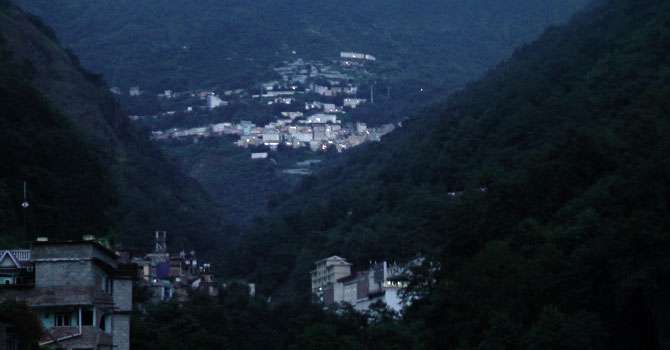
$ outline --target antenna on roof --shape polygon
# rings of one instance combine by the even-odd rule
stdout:
[[[373,83],[370,87],[370,93],[371,99],[370,97],[371,101],[370,101],[373,105],[374,103],[374,93],[373,89],[374,85]]]
[[[165,253],[167,252],[166,239],[166,231],[157,231],[155,232],[156,238],[156,247],[155,252],[158,253]]]
[[[27,183],[24,179],[23,186],[23,201],[21,205],[23,209],[23,227],[24,225],[23,235],[24,235],[23,239],[25,242],[27,235],[27,227],[26,210],[29,206],[29,204],[27,201]]]

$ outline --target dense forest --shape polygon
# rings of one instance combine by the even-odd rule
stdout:
[[[428,109],[379,143],[351,152],[345,164],[304,182],[297,195],[248,233],[228,252],[230,273],[252,278],[261,290],[275,297],[305,295],[309,290],[309,274],[313,261],[335,253],[365,269],[369,260],[403,260],[423,254],[435,267],[417,274],[414,291],[425,297],[406,310],[405,321],[419,326],[421,343],[430,348],[667,348],[669,340],[667,289],[670,222],[667,216],[670,169],[668,159],[670,52],[670,3],[659,0],[612,0],[598,9],[575,18],[569,26],[549,29],[538,41],[516,50],[512,58],[440,105]]]
[[[252,103],[237,103],[206,113],[179,113],[195,102],[181,104],[156,96],[165,90],[210,89],[222,95],[224,89],[242,88],[252,93],[260,82],[280,79],[272,69],[283,61],[299,58],[329,62],[343,51],[353,50],[376,55],[378,60],[365,66],[355,83],[359,86],[357,97],[370,99],[371,86],[377,91],[375,104],[366,104],[341,116],[344,121],[361,121],[373,126],[400,121],[413,115],[419,109],[443,98],[511,54],[514,47],[537,37],[546,26],[564,22],[577,10],[583,8],[587,0],[553,1],[519,0],[502,2],[485,0],[414,1],[411,5],[403,1],[367,1],[363,3],[348,0],[328,1],[160,1],[66,1],[16,0],[25,10],[40,16],[54,29],[58,37],[80,57],[84,66],[104,74],[105,79],[122,90],[118,98],[123,108],[131,115],[154,116],[166,111],[177,111],[168,118],[147,116],[134,123],[142,129],[142,137],[148,137],[150,131],[190,127],[239,120],[250,120],[261,126],[275,120],[281,107],[269,108]],[[287,179],[275,163],[249,162],[248,152],[229,147],[228,140],[209,141],[196,144],[187,142],[161,143],[160,147],[182,172],[194,178],[212,198],[231,225],[245,225],[257,215],[265,215],[267,206],[282,200],[299,179]],[[139,86],[145,93],[140,96],[127,96],[128,86]],[[284,152],[275,156],[278,161],[296,158],[294,152]],[[319,98],[323,101],[342,104],[342,97]]]
[[[52,107],[46,97],[27,83],[23,75],[30,74],[30,66],[25,62],[21,65],[14,62],[8,50],[6,40],[0,36],[0,103],[3,107],[0,111],[0,186],[0,229],[2,233],[2,247],[16,243],[25,236],[24,228],[31,235],[49,234],[54,238],[69,238],[95,231],[103,235],[112,227],[110,208],[118,200],[106,168],[92,149],[73,129],[63,116]],[[24,181],[28,183],[26,200],[30,206],[24,210],[20,205],[24,200],[23,195]]]
[[[239,235],[226,251],[225,274],[255,281],[260,296],[250,297],[245,286],[233,285],[223,289],[216,299],[194,294],[189,302],[139,306],[133,316],[132,347],[147,349],[273,348],[286,349],[665,349],[670,347],[669,258],[670,138],[670,3],[664,0],[611,0],[573,19],[568,26],[548,29],[538,41],[517,49],[511,58],[439,105],[431,106],[381,141],[352,151],[339,164],[305,180],[291,199],[271,209],[271,216]],[[36,30],[37,20],[29,20],[4,0],[0,2],[0,89],[3,162],[0,184],[0,227],[17,241],[22,231],[21,216],[22,180],[31,182],[32,228],[39,222],[62,228],[62,235],[77,235],[62,215],[81,215],[79,229],[105,230],[108,222],[154,223],[156,212],[174,216],[167,223],[190,229],[202,228],[197,210],[174,212],[174,187],[163,179],[181,179],[177,172],[141,170],[164,163],[160,154],[138,139],[134,145],[153,161],[110,151],[106,132],[82,133],[82,123],[109,123],[112,135],[124,135],[124,119],[77,119],[48,83],[65,66],[83,90],[94,91],[101,79],[75,65],[72,56],[55,49],[48,30]],[[407,293],[416,298],[400,317],[378,304],[364,315],[345,307],[327,311],[309,302],[309,272],[315,260],[334,254],[342,255],[363,269],[369,260],[407,260],[421,254],[427,263],[415,269]],[[142,191],[158,182],[167,208],[142,209],[146,219],[118,215],[127,199],[143,206],[148,200]],[[108,164],[111,155],[127,155],[133,170]],[[25,33],[37,46],[21,46],[19,33]],[[124,230],[128,244],[136,243],[138,231]],[[124,181],[152,183],[130,191]],[[0,310],[20,310],[25,306],[2,304]],[[186,229],[183,237],[207,239],[212,231],[188,237]],[[136,301],[142,303],[146,291],[136,289]],[[61,81],[58,91],[72,91]],[[82,197],[66,197],[80,190]]]
[[[75,56],[58,45],[54,33],[37,18],[26,14],[6,0],[0,0],[0,34],[3,38],[0,95],[3,107],[0,111],[2,161],[0,176],[0,227],[3,231],[2,238],[14,241],[44,236],[59,239],[80,239],[83,234],[106,236],[124,249],[143,251],[153,246],[153,231],[168,229],[168,243],[174,249],[196,249],[213,256],[226,237],[227,225],[211,200],[195,181],[183,175],[165,159],[159,150],[137,132],[120,108],[100,76],[83,69]],[[24,180],[27,184],[28,208],[22,209]]]
[[[310,59],[338,58],[340,51],[356,51],[376,55],[387,79],[400,80],[406,85],[424,84],[426,89],[461,86],[509,54],[513,48],[536,37],[548,25],[565,21],[575,10],[584,6],[588,0],[539,1],[527,0],[491,1],[434,0],[402,1],[375,0],[362,2],[350,0],[324,1],[297,0],[289,1],[255,0],[249,1],[227,0],[188,1],[158,0],[143,1],[117,0],[86,1],[16,0],[24,9],[41,17],[54,29],[64,44],[80,56],[85,67],[101,72],[112,85],[125,87],[138,85],[149,90],[216,87],[248,88],[280,60],[295,56]]]

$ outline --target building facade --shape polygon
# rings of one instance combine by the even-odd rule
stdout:
[[[357,311],[366,311],[372,303],[381,301],[396,312],[400,312],[408,301],[404,300],[401,296],[401,292],[406,286],[405,280],[409,272],[408,267],[384,262],[376,263],[368,270],[361,271],[338,278],[333,281],[329,279],[317,280],[326,284],[320,285],[315,292],[315,279],[314,270],[312,274],[312,289],[315,299],[327,306],[336,303],[347,303],[353,306]],[[322,266],[331,257],[317,262],[317,266]]]
[[[20,283],[0,285],[0,300],[12,298],[25,300],[41,321],[45,331],[39,344],[65,350],[84,349],[102,349],[129,350],[130,313],[132,309],[132,274],[126,276],[118,269],[117,256],[114,252],[94,241],[68,241],[66,242],[35,242],[29,251],[28,264],[16,265],[17,271],[15,275],[30,276],[22,279]],[[3,271],[3,275],[9,275],[8,271]]]
[[[318,293],[322,291],[323,287],[330,283],[335,283],[338,279],[351,275],[351,268],[352,264],[347,262],[345,259],[338,256],[332,256],[315,262],[316,269],[311,271],[311,275],[312,293]]]

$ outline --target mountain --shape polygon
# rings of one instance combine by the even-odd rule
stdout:
[[[153,91],[168,89],[217,87],[249,87],[281,60],[296,56],[305,58],[326,60],[338,57],[341,51],[357,51],[374,55],[389,79],[403,81],[404,85],[421,83],[426,90],[445,87],[450,90],[464,84],[504,58],[518,45],[533,39],[548,25],[563,22],[589,1],[585,0],[550,1],[522,0],[499,1],[487,0],[464,1],[460,0],[420,1],[376,0],[362,2],[350,0],[322,1],[299,0],[283,1],[259,0],[246,1],[230,0],[148,0],[142,1],[120,0],[84,1],[16,0],[23,9],[39,16],[54,29],[63,43],[81,57],[84,66],[102,73],[111,84],[123,87],[136,86]]]
[[[486,0],[468,1],[367,1],[363,3],[348,0],[328,1],[158,1],[66,1],[18,0],[18,4],[26,10],[42,17],[55,31],[60,39],[80,57],[84,66],[100,72],[114,85],[126,88],[137,85],[148,92],[140,97],[120,95],[121,104],[129,114],[147,116],[187,108],[181,105],[165,107],[165,99],[156,98],[156,92],[189,88],[212,88],[222,94],[222,88],[245,88],[251,94],[253,84],[276,79],[271,69],[285,59],[329,60],[348,50],[370,53],[379,58],[375,63],[364,68],[368,78],[358,78],[358,97],[366,98],[371,86],[365,79],[377,82],[375,90],[384,92],[375,105],[368,104],[346,114],[371,126],[398,121],[414,113],[432,100],[441,98],[473,79],[511,53],[513,48],[538,36],[543,28],[564,21],[588,0],[552,1],[516,0],[503,2]],[[162,150],[180,170],[196,179],[234,224],[244,225],[257,216],[266,215],[266,206],[292,191],[295,180],[286,177],[277,166],[250,161],[248,153],[231,147],[228,139],[223,141],[162,143]],[[275,119],[272,111],[253,105],[236,105],[217,112],[206,121],[214,123],[234,120]],[[181,118],[149,118],[139,121],[148,131],[206,124],[202,118],[184,113]],[[287,155],[277,155],[275,161],[281,161]]]
[[[670,345],[670,305],[668,298],[670,223],[667,213],[670,195],[670,138],[670,2],[659,0],[610,0],[574,18],[567,26],[548,29],[537,41],[516,50],[510,59],[444,102],[427,109],[379,142],[351,151],[343,165],[309,178],[292,199],[277,207],[269,218],[239,239],[229,253],[229,273],[253,278],[259,291],[278,297],[294,297],[309,294],[309,273],[315,260],[336,254],[347,258],[358,269],[366,269],[370,260],[406,261],[420,255],[426,258],[424,269],[417,271],[409,290],[418,298],[400,323],[409,330],[402,335],[418,340],[417,348],[507,348],[662,349]]]
[[[138,133],[122,111],[100,76],[83,69],[74,55],[59,46],[52,31],[37,18],[24,13],[10,2],[3,0],[0,4],[0,33],[3,38],[3,121],[3,170],[0,177],[0,201],[2,205],[2,227],[17,234],[23,231],[22,209],[17,206],[22,201],[23,181],[27,181],[30,206],[27,210],[28,236],[46,235],[55,238],[81,238],[81,233],[116,236],[124,248],[134,250],[152,249],[154,230],[167,230],[172,249],[196,249],[214,254],[222,240],[226,226],[208,196],[194,181],[182,175],[163,158],[162,154]]]

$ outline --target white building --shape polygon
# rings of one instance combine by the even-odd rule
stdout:
[[[292,120],[303,116],[303,113],[298,111],[299,112],[281,112],[281,114],[282,116],[290,118]]]
[[[333,283],[329,283],[321,287],[322,295],[318,295],[325,305],[347,302],[359,311],[364,311],[368,309],[370,305],[380,300],[395,311],[400,312],[406,304],[402,299],[400,294],[407,284],[404,280],[409,272],[407,268],[396,265],[389,265],[386,261],[376,264],[369,270],[357,272],[338,279]]]
[[[221,100],[218,96],[214,95],[207,95],[206,99],[207,103],[207,108],[212,109],[216,108],[220,106],[226,106],[228,103],[225,101]]]
[[[356,133],[360,134],[364,133],[367,129],[367,127],[366,123],[362,123],[358,122],[356,124]]]
[[[333,123],[333,124],[337,123],[337,116],[332,114],[331,114],[318,113],[308,117],[306,120],[307,123]]]
[[[266,132],[268,133],[263,133],[263,141],[280,141],[280,134],[276,132]]]
[[[232,124],[230,123],[219,123],[215,124],[212,124],[211,126],[212,132],[218,133],[222,133],[226,131],[232,131]]]
[[[368,100],[367,99],[353,98],[345,98],[343,101],[343,106],[346,107],[356,108],[359,104],[364,103]]]
[[[329,283],[333,283],[337,281],[337,279],[347,276],[351,274],[351,268],[352,264],[347,262],[345,259],[338,256],[332,256],[315,262],[316,269],[311,271],[312,291],[314,293],[320,292],[322,287]]]
[[[324,113],[338,113],[342,111],[336,107],[335,104],[325,103],[323,105],[323,109]]]
[[[341,58],[361,59],[365,59],[365,54],[361,53],[349,52],[341,52],[340,55]]]

